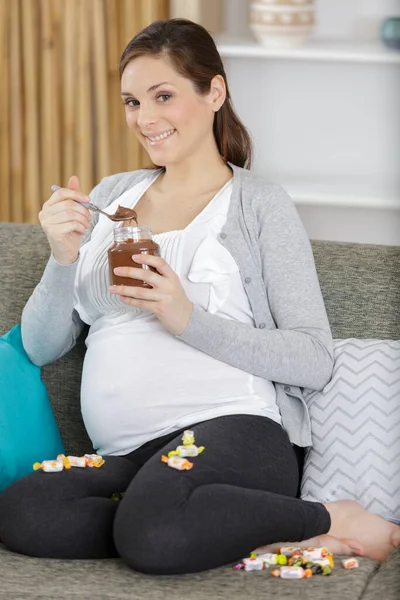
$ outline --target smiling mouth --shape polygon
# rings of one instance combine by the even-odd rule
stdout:
[[[177,130],[173,129],[171,129],[158,136],[150,137],[152,136],[145,136],[147,139],[152,145],[160,143],[171,136]]]

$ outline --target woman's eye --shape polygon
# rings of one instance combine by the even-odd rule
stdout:
[[[139,101],[134,99],[128,99],[125,101],[125,105],[131,107],[135,107],[139,106]]]
[[[162,101],[160,102],[164,102],[170,99],[171,95],[169,94],[161,94],[157,97]]]

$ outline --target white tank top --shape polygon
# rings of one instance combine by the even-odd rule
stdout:
[[[95,449],[103,455],[124,455],[136,449],[147,441],[201,421],[232,414],[251,414],[269,417],[281,424],[273,383],[224,363],[190,346],[168,332],[153,314],[127,306],[109,292],[108,248],[112,245],[115,223],[101,215],[90,240],[81,249],[75,284],[75,307],[83,321],[90,325],[82,376],[81,397],[83,419]],[[226,220],[233,182],[229,181],[194,220],[185,229],[153,235],[160,248],[160,254],[176,272],[190,300],[220,317],[254,325],[253,315],[234,258],[216,239]],[[120,205],[132,208],[155,179],[153,174],[126,192],[105,210],[111,214]]]

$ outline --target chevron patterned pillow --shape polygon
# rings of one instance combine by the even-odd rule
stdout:
[[[326,502],[344,499],[354,499],[367,509],[393,522],[400,523],[400,341],[363,339],[334,339],[335,363],[331,380],[320,393],[305,390],[304,397],[310,412],[313,446],[307,450],[301,488],[301,497],[306,500]]]

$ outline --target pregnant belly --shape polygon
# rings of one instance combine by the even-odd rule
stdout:
[[[174,426],[184,416],[239,403],[248,402],[261,407],[265,406],[265,393],[274,389],[271,383],[252,376],[239,369],[225,364],[184,343],[168,333],[158,322],[135,322],[131,335],[127,335],[127,323],[122,330],[118,328],[97,331],[88,337],[81,387],[82,413],[89,434],[95,446],[101,447],[113,432],[122,436],[142,435],[148,431],[148,438]]]

